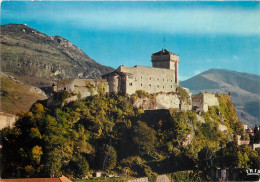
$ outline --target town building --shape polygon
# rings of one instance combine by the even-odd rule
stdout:
[[[72,182],[71,180],[66,177],[62,175],[61,177],[57,178],[26,178],[10,179],[0,179],[0,182]]]

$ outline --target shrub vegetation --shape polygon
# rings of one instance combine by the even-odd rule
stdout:
[[[239,123],[232,104],[229,99],[224,96],[219,96],[220,106],[210,108],[208,113],[202,113],[205,123],[198,120],[197,113],[193,111],[179,112],[172,110],[164,110],[141,112],[133,107],[131,100],[127,96],[120,94],[105,94],[99,88],[99,94],[83,100],[76,101],[62,107],[48,108],[40,103],[35,103],[29,112],[20,114],[20,118],[15,124],[14,128],[6,128],[2,130],[2,155],[2,178],[25,177],[48,177],[52,174],[57,177],[62,174],[72,178],[83,178],[90,175],[91,171],[102,170],[108,173],[113,172],[130,176],[145,176],[152,177],[164,173],[172,173],[172,179],[179,180],[210,180],[212,176],[206,172],[217,165],[237,167],[256,167],[259,161],[258,153],[247,147],[239,147],[235,145],[230,149],[228,141],[232,139],[232,134],[237,134],[241,132]],[[229,128],[226,133],[218,130],[218,124],[224,124]],[[217,164],[219,157],[224,157],[225,164]],[[192,172],[177,172],[180,171],[193,170]]]

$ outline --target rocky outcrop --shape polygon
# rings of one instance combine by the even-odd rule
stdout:
[[[191,99],[186,100],[182,100],[178,94],[176,93],[167,93],[161,92],[159,93],[158,93],[144,97],[140,97],[135,99],[134,103],[134,107],[138,108],[142,108],[144,110],[150,110],[165,109],[169,109],[171,108],[184,111],[189,110],[191,110]]]
[[[6,127],[13,127],[15,122],[18,118],[16,115],[8,114],[1,112],[0,113],[0,130],[1,130]]]

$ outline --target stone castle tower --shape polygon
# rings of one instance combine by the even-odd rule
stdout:
[[[159,68],[169,69],[174,71],[174,73],[175,83],[178,84],[178,70],[179,56],[165,49],[164,49],[161,51],[157,52],[153,54],[152,55],[151,62],[152,60],[152,67]]]

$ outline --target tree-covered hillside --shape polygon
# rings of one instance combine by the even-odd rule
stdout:
[[[62,107],[48,108],[44,106],[44,102],[34,104],[29,113],[20,113],[20,118],[16,123],[14,128],[5,128],[2,132],[2,178],[25,177],[47,177],[51,175],[58,176],[62,174],[72,178],[82,178],[91,174],[91,172],[99,170],[132,176],[153,176],[159,174],[177,172],[173,177],[180,175],[177,171],[192,170],[196,180],[208,180],[212,177],[208,172],[216,166],[237,167],[257,167],[259,155],[248,147],[240,148],[230,141],[238,134],[242,134],[241,124],[236,115],[233,105],[227,95],[218,95],[220,106],[210,107],[209,112],[199,115],[193,111],[181,112],[174,110],[166,110],[144,111],[140,108],[133,108],[131,97],[119,94],[109,95],[99,92],[98,95],[74,102]],[[228,130],[223,132],[218,129],[219,124],[225,125]],[[225,161],[219,165],[220,157],[225,157]],[[60,93],[63,100],[65,93]]]

